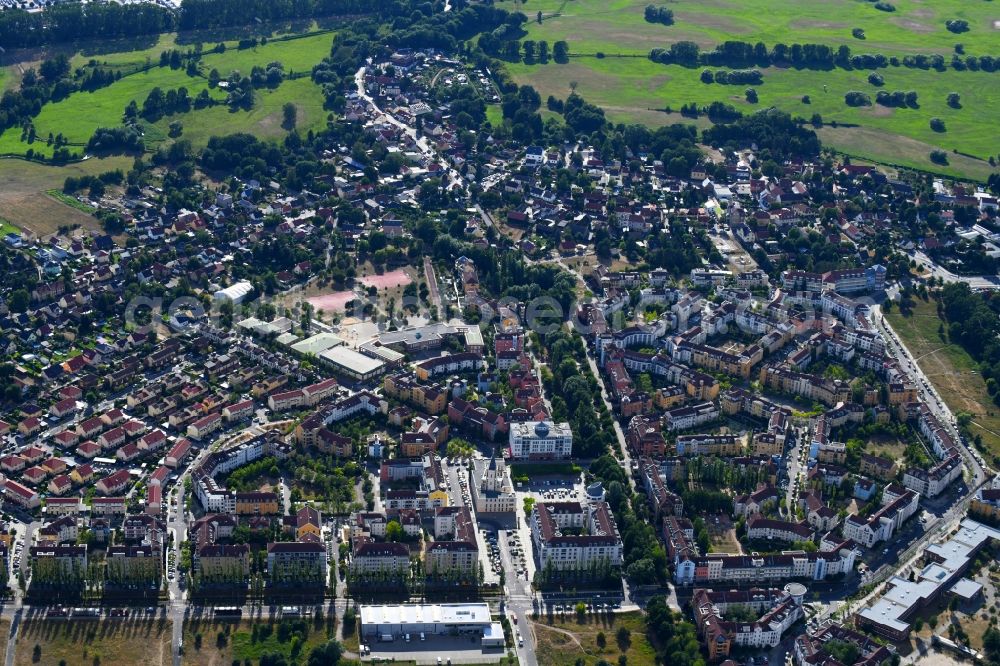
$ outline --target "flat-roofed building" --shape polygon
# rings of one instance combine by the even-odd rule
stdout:
[[[361,637],[371,640],[392,640],[408,634],[415,636],[421,634],[436,636],[463,635],[473,635],[485,636],[489,635],[494,624],[488,604],[484,603],[470,603],[466,604],[434,604],[362,605],[360,609]]]
[[[512,459],[535,459],[539,460],[568,458],[572,453],[572,432],[568,423],[555,423],[551,421],[528,421],[511,423],[509,433],[509,441]]]
[[[332,368],[334,372],[350,377],[359,381],[367,381],[377,376],[386,370],[387,364],[381,359],[368,356],[343,346],[339,346],[328,349],[317,356],[320,361]]]

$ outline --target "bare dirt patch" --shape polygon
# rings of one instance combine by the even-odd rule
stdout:
[[[789,28],[802,29],[849,29],[851,25],[841,22],[823,21],[804,19],[799,19],[789,23]]]
[[[357,297],[353,291],[341,291],[312,297],[306,299],[315,309],[327,312],[344,311],[346,308],[346,304]]]
[[[903,18],[894,18],[889,21],[900,27],[915,33],[921,33],[925,34],[934,32],[934,27],[911,19]]]
[[[894,115],[894,109],[890,107],[884,106],[880,104],[875,104],[871,107],[870,107],[868,112],[871,116],[876,117],[888,117]]]
[[[40,236],[45,236],[56,232],[60,226],[79,226],[90,229],[100,229],[100,222],[86,213],[66,205],[44,193],[51,189],[61,189],[66,178],[70,176],[95,175],[118,168],[127,170],[133,161],[131,157],[115,157],[104,159],[94,159],[62,167],[48,166],[16,159],[0,159],[0,216],[17,226],[28,230]]]
[[[411,276],[403,269],[396,269],[386,273],[370,275],[360,278],[360,282],[366,286],[373,286],[380,290],[382,289],[399,287],[408,285],[413,281]]]

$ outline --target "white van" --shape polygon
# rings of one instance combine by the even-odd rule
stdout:
[[[409,643],[411,639],[411,637],[409,633],[406,633],[405,636],[405,642]]]
[[[425,641],[425,634],[424,632],[420,632],[420,639],[421,641]]]

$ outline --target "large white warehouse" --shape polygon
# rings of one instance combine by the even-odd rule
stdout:
[[[470,635],[482,637],[484,648],[499,640],[498,646],[503,646],[503,631],[499,625],[492,622],[490,611],[486,603],[465,604],[436,604],[364,605],[360,606],[361,636],[369,641],[387,641],[396,639],[408,634],[415,637],[422,633],[426,635]]]

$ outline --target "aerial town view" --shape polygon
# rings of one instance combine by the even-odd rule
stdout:
[[[1000,666],[1000,6],[986,0],[299,0],[0,0],[0,666],[328,666],[376,663],[464,666]]]

